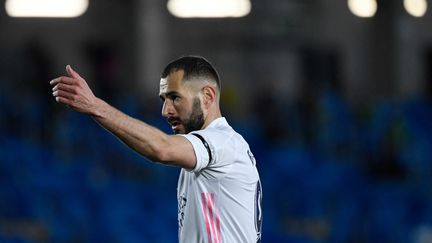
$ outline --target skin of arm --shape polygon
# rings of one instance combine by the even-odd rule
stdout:
[[[79,112],[90,115],[94,120],[104,128],[113,134],[135,151],[153,161],[169,165],[173,165],[188,169],[193,169],[196,164],[196,157],[191,143],[185,137],[178,135],[168,135],[158,129],[127,115],[95,96],[84,79],[68,65],[66,69],[68,76],[62,76],[52,80],[49,84],[53,85],[53,95],[58,103],[64,104]]]

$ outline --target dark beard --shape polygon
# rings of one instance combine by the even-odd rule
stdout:
[[[203,112],[200,105],[200,101],[199,98],[195,98],[193,103],[192,110],[188,118],[181,121],[185,129],[185,134],[187,134],[193,131],[200,130],[201,130],[204,124],[204,119]]]

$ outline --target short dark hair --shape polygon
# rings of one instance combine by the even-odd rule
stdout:
[[[195,78],[204,78],[209,81],[216,83],[219,90],[221,89],[220,79],[218,74],[216,70],[209,61],[204,58],[205,57],[188,55],[189,56],[183,56],[177,59],[172,61],[166,66],[161,75],[161,78],[165,78],[172,73],[176,71],[183,70],[184,74],[183,81],[189,80]]]

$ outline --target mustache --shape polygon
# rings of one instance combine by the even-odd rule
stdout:
[[[181,123],[182,122],[180,118],[178,117],[169,117],[168,119],[167,117],[167,122],[170,124],[174,123],[172,122],[177,122]]]

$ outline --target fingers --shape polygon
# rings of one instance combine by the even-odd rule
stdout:
[[[85,83],[85,80],[74,70],[72,68],[69,64],[68,66],[67,64],[66,69],[68,76],[62,76],[54,79],[50,81],[51,86],[52,85],[55,85],[59,83],[62,83],[70,85],[80,85],[82,81],[83,82]]]
[[[61,97],[55,97],[56,102],[64,104],[70,106],[71,104],[71,103],[68,99]]]
[[[71,77],[77,79],[83,80],[83,79],[75,70],[74,71],[70,65],[67,65],[66,68],[66,70],[70,78]]]
[[[53,96],[56,97],[56,101],[59,98],[63,98],[69,100],[73,100],[71,101],[75,100],[75,95],[69,92],[68,92],[61,90],[57,90],[53,92]]]
[[[52,89],[53,93],[52,94],[55,98],[56,102],[61,103],[77,111],[90,114],[95,98],[91,90],[84,79],[75,71],[68,64],[66,67],[67,76],[62,76],[54,79],[50,81],[50,85],[54,86]]]
[[[77,94],[77,88],[78,82],[76,79],[62,76],[52,80],[49,84],[54,85],[54,86],[52,90],[53,92],[52,94],[55,98],[58,103],[62,103],[68,105],[70,105],[73,100],[75,99],[75,95]]]
[[[56,78],[50,81],[51,86],[52,85],[55,85],[59,83],[62,83],[70,85],[74,85],[78,84],[77,80],[74,78],[62,76],[57,78]]]
[[[57,83],[53,88],[52,90],[53,92],[58,90],[62,90],[68,92],[77,94],[77,90],[76,86],[66,84],[62,83]]]

